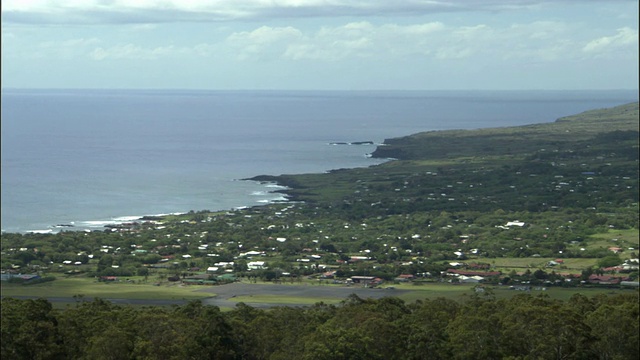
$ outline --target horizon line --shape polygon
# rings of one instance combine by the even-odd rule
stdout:
[[[263,91],[267,92],[271,91],[276,92],[281,91],[320,92],[382,92],[386,91],[409,92],[419,92],[440,91],[444,92],[463,91],[496,91],[500,92],[515,91],[521,92],[528,91],[631,91],[640,91],[640,88],[590,88],[578,89],[574,88],[554,89],[541,88],[499,89],[465,88],[447,89],[404,89],[400,88],[384,89],[304,89],[289,88],[287,89],[267,88],[243,88],[239,89],[221,88],[188,88],[174,87],[158,88],[152,87],[146,88],[142,87],[138,88],[112,87],[1,87],[0,91],[10,90],[16,90],[20,91],[25,90],[56,91],[72,91],[76,90],[81,91],[85,90],[98,91],[111,91],[115,90],[122,91],[227,91],[231,92],[236,91],[240,92],[245,91]]]

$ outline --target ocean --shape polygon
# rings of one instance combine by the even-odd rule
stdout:
[[[227,210],[285,200],[275,186],[240,180],[254,176],[322,172],[334,169],[372,166],[385,160],[367,157],[384,139],[412,134],[420,131],[513,126],[554,121],[558,118],[591,109],[615,106],[639,100],[636,91],[248,91],[134,90],[29,90],[3,89],[1,97],[1,228],[3,232],[56,232],[62,229],[101,230],[107,224],[128,221],[143,216],[205,210]],[[372,141],[373,145],[337,145],[333,143]]]

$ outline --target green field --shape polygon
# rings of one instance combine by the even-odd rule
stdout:
[[[551,261],[556,260],[556,258],[496,258],[494,259],[488,259],[491,264],[497,271],[501,271],[503,274],[507,274],[512,271],[518,273],[522,273],[527,270],[534,271],[538,269],[544,269],[545,271],[549,271],[553,270],[557,273],[565,273],[580,274],[582,270],[596,266],[598,259],[590,258],[563,258],[564,264],[551,268],[546,265]]]
[[[2,297],[15,297],[26,296],[30,297],[71,298],[75,296],[82,296],[86,298],[153,300],[196,300],[216,296],[211,292],[201,292],[203,286],[184,286],[172,283],[159,286],[151,284],[144,284],[121,282],[109,283],[99,282],[89,278],[65,278],[46,283],[27,286],[16,284],[2,284]],[[394,289],[386,289],[386,296],[396,296],[409,303],[419,300],[426,299],[444,298],[456,300],[463,300],[474,294],[475,284],[430,283],[417,285],[409,284],[382,285],[383,288],[392,287],[403,292],[396,293]],[[320,302],[328,304],[336,304],[345,299],[330,297],[309,297],[266,294],[253,294],[234,297],[228,300],[236,303],[243,302],[248,304],[257,303],[276,305],[310,305]],[[556,299],[566,300],[574,294],[579,293],[589,296],[600,294],[611,294],[635,290],[624,290],[604,288],[566,288],[552,287],[545,290],[531,290],[531,294],[540,294]],[[521,291],[509,290],[509,286],[488,286],[497,298],[506,298],[522,293]]]
[[[631,258],[633,253],[637,256],[640,245],[640,232],[638,229],[618,230],[611,229],[606,233],[596,234],[591,236],[588,241],[587,247],[608,249],[610,247],[619,247],[623,249],[619,256],[623,259],[627,259]],[[635,250],[630,250],[631,247]]]
[[[124,281],[112,282],[99,282],[92,278],[71,277],[69,278],[59,278],[52,282],[30,285],[2,283],[1,292],[3,297],[27,296],[32,297],[72,297],[80,295],[89,298],[95,297],[104,298],[149,300],[194,300],[214,296],[210,293],[195,292],[200,288],[175,284],[156,286],[150,283],[145,284],[129,283]]]

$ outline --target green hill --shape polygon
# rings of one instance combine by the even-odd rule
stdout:
[[[573,146],[575,142],[587,140],[599,134],[615,131],[630,132],[638,132],[638,102],[607,109],[592,110],[580,114],[562,118],[555,122],[515,127],[493,128],[473,130],[430,131],[399,138],[385,140],[384,145],[380,147],[373,153],[373,157],[386,158],[394,158],[406,160],[427,159],[438,159],[465,156],[492,156],[519,155],[533,152],[543,148],[549,151],[564,150]]]

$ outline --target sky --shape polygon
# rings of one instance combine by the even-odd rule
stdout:
[[[1,88],[190,89],[240,90],[245,89],[298,90],[577,90],[638,89],[638,0],[626,0],[321,0],[2,0]]]

